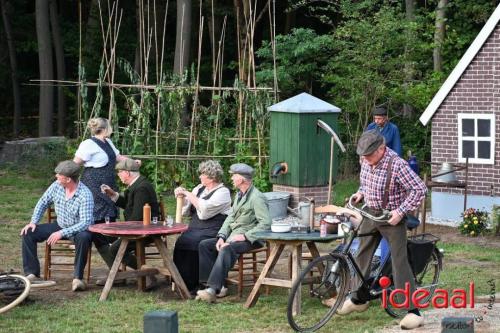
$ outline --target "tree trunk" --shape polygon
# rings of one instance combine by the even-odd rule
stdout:
[[[192,7],[191,0],[177,0],[176,35],[176,41],[173,73],[181,76],[189,65],[190,43],[191,39],[192,11]]]
[[[52,56],[51,39],[49,21],[49,0],[36,0],[36,24],[39,60],[39,71],[41,80],[53,80],[53,67]],[[53,89],[52,83],[42,81],[40,88],[39,105],[39,135],[40,137],[52,135],[52,127]]]
[[[66,76],[65,69],[65,62],[63,46],[59,24],[57,5],[57,0],[50,0],[50,18],[53,36],[54,48],[56,62],[57,80],[65,80]],[[57,88],[57,101],[58,106],[57,119],[58,119],[57,124],[58,135],[64,136],[66,131],[66,99],[63,88],[60,84]]]
[[[284,34],[289,34],[291,30],[295,27],[296,23],[296,10],[291,10],[286,13],[286,20],[285,25]]]
[[[435,45],[433,52],[433,56],[434,72],[442,72],[442,46],[444,41],[446,25],[445,26],[446,16],[446,7],[448,3],[448,0],[439,0],[436,11],[435,31],[434,40]]]
[[[143,55],[142,49],[144,41],[143,42],[142,25],[142,21],[141,0],[136,0],[136,33],[137,43],[135,53],[134,66],[134,70],[142,80],[143,63],[143,59],[142,55]]]
[[[410,58],[410,50],[413,45],[408,45],[414,42],[413,34],[413,30],[409,29],[407,32],[407,44],[405,47],[405,56],[406,60],[405,65],[405,75],[404,90],[407,95],[409,88],[409,84],[413,81],[414,75],[414,66]],[[409,22],[415,22],[415,17],[414,13],[415,11],[415,0],[405,0],[405,10],[406,20]],[[413,107],[407,103],[403,103],[403,116],[408,117],[413,113]]]
[[[17,76],[17,62],[15,49],[14,42],[12,36],[12,32],[9,19],[10,5],[7,0],[0,0],[0,4],[8,48],[11,71],[12,88],[13,92],[14,102],[13,127],[13,132],[14,136],[18,136],[20,131],[21,104],[21,99],[20,88]]]
[[[407,20],[412,21],[416,20],[415,19],[414,10],[415,12],[415,0],[405,0],[405,11]]]

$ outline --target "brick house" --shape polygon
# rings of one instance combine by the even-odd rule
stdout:
[[[465,158],[469,156],[468,191],[467,206],[491,211],[492,205],[500,203],[500,61],[500,6],[498,6],[469,48],[434,97],[420,118],[422,125],[432,124],[431,135],[431,161],[436,162],[465,163]],[[463,206],[463,189],[432,188],[432,217],[459,221]],[[464,172],[458,172],[458,179],[464,181]],[[435,166],[431,173],[436,174],[439,166]]]

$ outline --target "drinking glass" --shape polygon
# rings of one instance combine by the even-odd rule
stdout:
[[[156,225],[157,223],[158,225],[158,217],[154,216],[156,217],[152,217],[152,224]]]
[[[109,224],[110,222],[110,217],[109,216],[105,216],[105,224]]]
[[[172,227],[174,223],[174,218],[173,220],[172,216],[168,215],[166,219],[166,222],[168,227]]]

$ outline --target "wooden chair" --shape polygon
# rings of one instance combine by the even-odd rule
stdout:
[[[74,258],[75,254],[75,247],[72,241],[68,240],[59,240],[57,243],[51,246],[45,243],[45,256],[43,274],[44,281],[50,279],[52,271],[74,271],[74,260],[69,260],[66,258]],[[89,247],[86,266],[85,279],[88,284],[90,279],[91,259],[91,247]],[[56,223],[55,209],[50,206],[47,210],[47,223]]]
[[[226,280],[227,283],[237,285],[238,291],[238,297],[241,299],[244,287],[250,287],[255,284],[260,274],[259,265],[264,265],[266,262],[270,254],[270,249],[267,242],[265,246],[257,249],[251,250],[240,255],[237,262],[230,272],[230,274]],[[260,256],[258,255],[264,253],[265,253],[265,257]],[[268,289],[266,286],[266,294],[268,293]],[[231,274],[231,272],[235,272],[235,274]]]

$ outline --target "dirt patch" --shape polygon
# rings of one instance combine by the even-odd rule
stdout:
[[[488,235],[485,236],[471,237],[466,236],[459,233],[458,228],[440,225],[430,224],[426,224],[425,232],[433,234],[440,237],[442,242],[456,243],[477,245],[498,248],[500,249],[500,236]],[[418,231],[421,232],[421,226]]]

